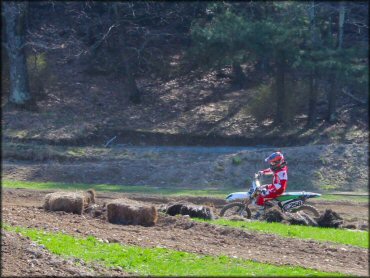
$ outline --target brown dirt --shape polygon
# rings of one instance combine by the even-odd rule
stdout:
[[[76,236],[84,236],[91,235],[108,242],[117,242],[148,247],[160,246],[195,253],[214,255],[224,255],[281,265],[292,265],[332,272],[337,271],[347,274],[365,276],[369,274],[368,259],[368,250],[361,248],[338,244],[322,243],[310,240],[288,239],[277,236],[223,227],[216,227],[206,223],[196,223],[183,216],[175,217],[160,214],[157,225],[150,227],[114,225],[100,219],[90,217],[86,215],[78,215],[56,212],[46,212],[40,208],[45,191],[37,191],[17,189],[3,189],[2,222],[27,227],[34,227],[51,231],[61,231]],[[121,271],[113,270],[95,269],[85,265],[78,267],[69,263],[58,262],[56,268],[50,265],[53,260],[49,259],[52,255],[43,255],[39,258],[32,253],[25,251],[33,244],[26,240],[22,239],[17,235],[7,233],[3,238],[3,257],[2,269],[4,274],[32,275],[31,269],[35,269],[35,274],[53,273],[57,275],[73,275],[77,273],[83,275],[103,273],[103,275],[125,275]],[[349,215],[354,216],[363,221],[367,221],[367,206],[353,203],[331,203],[331,208],[335,209],[340,215],[343,211],[343,218],[347,220]],[[176,200],[176,198],[164,198],[152,196],[110,193],[98,194],[98,203],[102,203],[112,198],[126,197],[157,205]],[[201,199],[190,198],[186,200],[196,203],[205,201]],[[329,205],[316,202],[317,207],[321,210]],[[34,267],[29,268],[32,262]]]
[[[99,275],[108,276],[116,276],[123,275],[127,276],[127,274],[118,269],[110,269],[94,264],[87,264],[79,259],[64,259],[47,251],[43,246],[35,244],[30,240],[18,234],[2,230],[2,277],[11,276],[24,276],[28,277],[35,276],[59,276],[63,277],[68,276],[92,276],[94,277]],[[78,262],[79,266],[76,265]]]

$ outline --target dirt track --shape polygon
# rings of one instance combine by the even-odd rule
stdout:
[[[342,273],[365,276],[369,273],[368,260],[368,250],[351,246],[322,243],[310,240],[286,239],[274,235],[262,234],[223,227],[215,227],[206,223],[195,223],[184,217],[175,217],[160,215],[157,225],[150,227],[116,225],[108,223],[103,220],[89,217],[58,212],[45,212],[40,208],[45,191],[37,191],[18,189],[4,189],[3,194],[3,204],[2,208],[3,222],[27,227],[34,227],[51,231],[62,231],[72,235],[82,236],[93,235],[105,241],[144,246],[150,247],[159,246],[196,253],[215,255],[224,254],[230,256],[270,263],[278,265],[292,265],[312,268],[324,271],[338,271]],[[3,237],[2,266],[3,275],[43,275],[47,274],[64,275],[95,275],[99,274],[108,275],[128,275],[117,269],[108,270],[98,266],[91,267],[84,265],[78,268],[69,261],[59,259],[44,250],[39,250],[43,255],[35,256],[35,247],[31,242],[7,231]],[[347,207],[357,212],[357,219],[367,220],[367,205],[341,203],[333,206],[339,209]],[[124,195],[133,199],[149,202],[157,206],[171,200],[168,198],[149,197],[134,195]],[[122,194],[115,194],[105,193],[100,195],[99,202],[103,202]],[[193,202],[206,202],[205,198],[191,198]],[[319,208],[329,205],[316,203]]]

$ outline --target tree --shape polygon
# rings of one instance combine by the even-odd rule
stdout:
[[[316,122],[317,113],[317,109],[318,85],[318,72],[316,64],[314,60],[311,60],[310,67],[311,67],[310,71],[309,82],[309,91],[308,118],[307,123],[308,127],[314,126]],[[318,37],[318,30],[316,24],[316,14],[315,9],[316,4],[313,0],[309,8],[310,30],[311,40],[310,44],[312,52],[317,51],[319,46]],[[310,57],[313,58],[313,55]]]
[[[286,104],[287,100],[286,93],[286,87],[287,75],[291,70],[298,56],[299,48],[304,36],[304,25],[300,16],[301,10],[299,5],[295,6],[291,2],[262,4],[249,3],[243,9],[237,4],[225,4],[225,9],[219,9],[218,5],[212,7],[217,11],[209,21],[200,20],[194,24],[192,29],[193,49],[194,56],[200,63],[209,68],[213,68],[232,64],[234,71],[234,76],[238,76],[238,66],[243,63],[255,64],[262,61],[265,66],[265,75],[271,75],[275,82],[275,89],[274,116],[276,124],[289,124],[286,115],[287,111]],[[294,18],[286,15],[290,13],[295,14]]]
[[[329,122],[333,122],[337,121],[337,102],[344,88],[359,88],[363,91],[367,90],[368,82],[368,68],[367,64],[368,38],[367,32],[361,32],[361,30],[368,29],[368,13],[363,12],[364,8],[369,6],[362,3],[349,3],[341,2],[333,4],[327,3],[321,8],[321,15],[329,20],[323,21],[321,27],[323,30],[326,24],[328,26],[324,43],[321,48],[321,57],[316,64],[323,72],[322,76],[327,82],[327,99],[328,105],[325,119]],[[351,9],[357,11],[351,13]],[[361,19],[358,15],[362,15]]]
[[[339,64],[338,63],[338,67],[334,69],[330,75],[330,87],[328,95],[328,107],[327,120],[330,122],[335,122],[337,118],[336,111],[336,103],[338,86],[337,81],[339,75],[338,73],[338,69],[340,72],[341,68],[339,68],[344,66]],[[345,9],[344,2],[341,1],[339,5],[338,29],[338,33],[337,38],[338,36],[337,47],[337,52],[341,53],[342,48],[343,44],[343,28],[345,16]],[[338,59],[340,64],[341,61]]]
[[[137,104],[141,103],[142,93],[137,83],[137,77],[145,75],[154,75],[159,76],[164,75],[169,68],[169,54],[178,51],[179,42],[186,36],[192,18],[196,12],[204,4],[199,4],[190,6],[185,3],[167,2],[117,2],[113,3],[95,2],[89,3],[89,7],[84,7],[84,15],[77,14],[75,19],[89,50],[83,52],[89,69],[96,68],[101,73],[114,75],[126,83],[126,89],[125,93],[133,103]]]
[[[25,38],[26,20],[27,2],[15,2],[5,1],[3,4],[3,15],[5,19],[6,29],[6,36],[5,47],[7,51],[9,59],[10,77],[10,91],[9,102],[19,107],[27,108],[31,108],[35,105],[34,100],[29,88],[28,74],[25,51],[26,42]]]
[[[215,3],[210,5],[208,12],[210,15],[210,20],[202,18],[194,22],[191,30],[192,44],[188,57],[194,61],[200,68],[207,69],[220,69],[226,66],[230,66],[233,71],[233,83],[242,88],[246,82],[246,77],[241,68],[241,64],[253,59],[248,51],[247,36],[249,28],[248,23],[243,17],[236,14],[230,9],[223,7],[224,3]]]

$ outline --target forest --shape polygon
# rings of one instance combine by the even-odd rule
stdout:
[[[199,76],[207,72],[215,72],[219,79],[226,78],[233,91],[254,88],[255,92],[249,104],[251,115],[259,121],[270,119],[277,125],[290,126],[295,118],[303,116],[308,127],[316,126],[318,118],[334,124],[337,120],[341,104],[350,102],[366,108],[368,101],[368,3],[357,1],[326,2],[312,1],[298,2],[294,1],[198,2],[96,2],[92,1],[80,2],[38,1],[22,2],[5,1],[3,5],[2,86],[8,103],[22,108],[31,109],[38,106],[38,99],[48,97],[46,92],[50,82],[50,72],[46,69],[54,63],[50,55],[64,55],[63,59],[70,65],[82,67],[87,75],[99,75],[115,79],[124,84],[126,89],[121,97],[128,98],[132,105],[141,104],[144,97],[138,79],[167,81],[182,76]]]

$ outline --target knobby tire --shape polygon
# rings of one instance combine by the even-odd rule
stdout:
[[[319,217],[320,215],[319,211],[314,207],[310,205],[303,205],[298,208],[291,211],[295,213],[295,212],[304,211],[302,212],[306,211],[311,212],[313,213],[315,217]]]
[[[292,210],[293,213],[302,212],[303,212],[303,215],[299,214],[301,218],[302,217],[303,218],[307,225],[313,226],[317,226],[317,223],[315,219],[311,217],[312,216],[308,213],[305,212],[309,212],[313,214],[315,218],[319,217],[320,215],[320,214],[316,208],[310,205],[302,205],[302,206],[296,209]]]
[[[245,217],[248,219],[252,218],[251,217],[251,212],[249,208],[245,206],[245,204],[241,202],[236,202],[225,205],[221,210],[220,213],[221,218],[223,216],[224,216],[227,211],[232,209],[238,207],[237,211],[236,211],[235,215],[242,215],[240,214],[244,211],[246,214],[247,215],[243,217]]]

